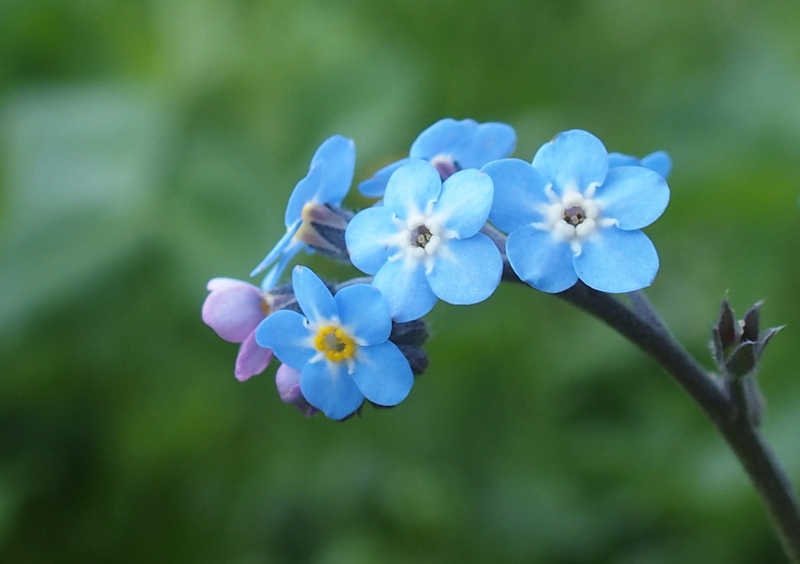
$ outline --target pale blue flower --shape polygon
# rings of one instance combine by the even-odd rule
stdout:
[[[308,250],[306,243],[302,240],[300,231],[305,222],[305,216],[314,204],[328,204],[339,206],[342,200],[349,190],[353,178],[355,163],[355,143],[350,139],[335,134],[323,142],[313,156],[308,174],[295,187],[290,197],[285,214],[286,233],[255,269],[251,272],[251,276],[255,276],[277,261],[277,263],[267,275],[261,285],[265,290],[273,287],[291,259],[302,249]]]
[[[293,290],[303,314],[288,310],[275,311],[256,328],[256,340],[261,346],[270,348],[283,363],[300,372],[300,391],[309,404],[333,419],[343,419],[357,410],[365,399],[382,406],[394,406],[407,397],[414,380],[408,361],[396,345],[388,340],[393,325],[387,304],[377,288],[364,284],[355,284],[341,289],[333,297],[324,283],[308,268],[297,266],[293,272]]]
[[[499,229],[509,234],[506,245],[507,257],[516,274],[535,288],[552,293],[564,291],[580,280],[596,290],[612,293],[628,292],[648,286],[656,275],[660,263],[652,242],[639,230],[654,221],[662,214],[669,200],[669,188],[661,175],[641,166],[622,166],[610,168],[608,155],[601,141],[586,131],[572,130],[560,134],[539,149],[531,165],[519,159],[506,159],[487,164],[483,169],[495,182],[495,195],[490,220]]]
[[[493,189],[491,178],[475,169],[457,172],[442,183],[439,172],[427,161],[412,159],[391,176],[384,195],[383,206],[363,210],[352,219],[345,233],[346,244],[353,264],[364,272],[374,275],[373,285],[381,290],[395,319],[402,322],[420,318],[432,309],[438,298],[453,304],[473,304],[487,299],[499,284],[502,271],[502,259],[498,249],[490,239],[478,231],[484,226],[491,208]]]
[[[443,181],[459,170],[478,169],[489,162],[506,157],[512,153],[516,144],[516,133],[510,125],[494,122],[479,124],[471,119],[457,121],[449,117],[436,122],[421,133],[411,146],[409,158],[399,160],[381,169],[371,178],[360,183],[359,189],[362,194],[371,197],[381,197],[393,172],[413,158],[429,161],[438,171]]]

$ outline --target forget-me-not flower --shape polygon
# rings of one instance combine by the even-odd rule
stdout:
[[[672,162],[667,152],[663,151],[656,151],[640,159],[633,156],[615,152],[609,154],[609,168],[621,166],[642,166],[660,174],[666,180],[671,172]]]
[[[314,211],[315,204],[328,204],[339,206],[348,191],[353,179],[355,163],[355,146],[352,140],[339,135],[334,135],[322,143],[313,156],[308,174],[295,187],[290,197],[285,214],[286,233],[275,246],[252,272],[250,276],[255,276],[277,261],[277,263],[264,279],[261,287],[268,289],[274,286],[288,263],[301,249],[308,248],[304,240],[304,230],[314,230],[311,225],[313,218],[308,216]],[[315,238],[312,232],[309,237]]]
[[[303,314],[288,310],[277,311],[262,321],[256,330],[256,340],[261,346],[270,348],[283,363],[300,372],[300,390],[307,401],[333,419],[343,419],[358,409],[365,399],[382,406],[394,406],[407,397],[414,380],[408,361],[396,345],[388,340],[393,325],[388,307],[380,291],[371,285],[355,284],[341,289],[333,296],[324,283],[308,268],[297,266],[293,272],[293,289]]]
[[[362,271],[375,275],[373,283],[385,296],[393,316],[398,321],[408,321],[422,317],[432,309],[438,298],[453,304],[475,304],[488,298],[499,284],[502,271],[502,258],[495,244],[485,235],[479,232],[486,222],[491,208],[493,189],[491,177],[474,169],[461,171],[450,176],[443,184],[436,168],[426,161],[412,159],[391,176],[384,195],[383,206],[363,210],[352,219],[345,233],[346,244],[353,264]]]
[[[235,364],[234,374],[239,381],[244,381],[264,371],[272,358],[272,351],[257,344],[255,338],[255,329],[270,312],[269,296],[253,285],[243,281],[227,278],[214,278],[208,282],[207,288],[211,293],[207,296],[202,308],[202,320],[222,338],[227,341],[241,344]]]
[[[510,125],[494,122],[479,124],[470,118],[459,121],[449,118],[445,118],[428,127],[416,138],[411,147],[409,157],[395,162],[381,169],[371,178],[360,183],[359,189],[362,194],[371,197],[381,197],[393,172],[413,158],[427,160],[438,170],[443,181],[459,170],[480,168],[489,162],[506,157],[512,153],[516,144],[516,133]]]
[[[560,134],[539,149],[531,165],[519,159],[506,159],[487,164],[483,169],[495,182],[495,196],[490,219],[495,226],[509,234],[506,244],[506,253],[511,266],[520,278],[539,290],[552,293],[564,291],[580,280],[596,290],[612,293],[629,292],[648,286],[656,275],[659,264],[657,253],[651,241],[639,230],[654,221],[662,214],[669,200],[669,188],[661,175],[642,166],[622,166],[610,168],[608,155],[601,141],[583,130],[572,130]]]

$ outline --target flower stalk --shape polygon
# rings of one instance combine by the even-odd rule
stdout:
[[[607,324],[658,362],[693,399],[713,423],[735,454],[761,498],[772,521],[787,555],[794,564],[800,564],[800,504],[794,487],[778,459],[758,429],[758,419],[752,416],[750,405],[755,396],[760,397],[755,380],[733,379],[726,381],[704,369],[680,344],[668,330],[661,317],[641,291],[628,295],[633,309],[627,307],[612,295],[595,290],[578,281],[573,287],[555,295],[599,319]],[[504,271],[504,281],[525,283],[507,267]],[[502,234],[493,233],[493,239],[498,246],[502,245]],[[509,264],[504,253],[504,264]]]
[[[756,426],[756,423],[740,403],[744,397],[751,397],[745,392],[743,380],[735,380],[732,388],[722,385],[722,380],[706,371],[694,360],[662,325],[658,325],[652,320],[660,317],[642,301],[637,302],[639,308],[646,307],[649,312],[645,317],[629,309],[611,295],[595,291],[580,282],[558,296],[603,321],[644,351],[661,365],[695,401],[711,420],[734,452],[761,497],[782,541],[784,548],[792,562],[800,563],[800,508],[795,490],[782,466]],[[732,392],[738,386],[742,386],[740,393]]]

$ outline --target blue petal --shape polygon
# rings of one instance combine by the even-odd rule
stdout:
[[[609,154],[609,168],[621,166],[641,166],[649,169],[659,174],[667,180],[672,167],[672,161],[668,154],[664,151],[657,151],[646,156],[640,160],[632,156],[619,153],[613,153]]]
[[[303,207],[314,199],[315,195],[318,191],[324,175],[322,166],[313,166],[305,177],[298,182],[290,196],[285,213],[285,225],[288,227],[301,220]]]
[[[512,153],[516,145],[516,134],[513,128],[508,124],[490,122],[479,125],[470,143],[453,156],[462,169],[479,168],[492,161],[504,158]]]
[[[396,170],[389,180],[384,196],[384,206],[394,212],[399,218],[406,219],[412,214],[424,212],[427,208],[429,203],[435,201],[440,194],[442,185],[439,173],[429,162],[417,159],[411,159],[408,163]]]
[[[487,221],[492,204],[493,190],[492,179],[487,175],[475,169],[459,171],[450,177],[443,183],[440,197],[434,206],[434,213],[438,216],[442,216],[444,226],[449,230],[455,231],[460,239],[469,237],[478,232]]]
[[[468,119],[457,121],[450,118],[444,118],[425,129],[417,138],[412,145],[410,151],[410,158],[429,160],[440,154],[451,155],[460,147],[469,142],[477,129],[477,124],[474,120]]]
[[[299,229],[302,223],[302,219],[299,219],[287,227],[287,231],[276,244],[264,259],[251,271],[250,276],[253,277],[260,273],[276,260],[287,248],[291,244],[292,239]]]
[[[310,404],[324,412],[331,419],[342,419],[353,413],[363,402],[364,396],[358,388],[353,380],[347,373],[346,364],[324,361],[306,364],[301,371],[300,385],[302,394]]]
[[[355,164],[355,144],[352,140],[339,135],[334,135],[322,143],[316,152],[312,160],[311,167],[321,166],[323,173],[315,198],[317,203],[339,205],[349,190],[353,179]]]
[[[432,270],[427,276],[431,288],[436,295],[445,302],[462,305],[478,303],[488,298],[499,285],[503,267],[500,252],[492,241],[481,232],[472,237],[460,240],[456,239],[449,240],[438,249]]]
[[[374,207],[363,210],[354,216],[348,225],[345,234],[346,245],[352,264],[367,274],[375,274],[391,256],[397,252],[397,246],[390,244],[391,238],[397,236],[399,228],[394,219],[395,214],[385,207]]]
[[[292,284],[296,299],[306,317],[313,323],[324,323],[337,317],[337,306],[329,290],[319,277],[309,268],[301,266],[296,266],[293,271]]]
[[[288,264],[306,245],[300,241],[296,241],[287,249],[285,251],[278,262],[268,273],[262,282],[261,286],[264,291],[268,291],[276,286],[279,279]]]
[[[641,165],[659,174],[664,178],[667,179],[671,171],[672,165],[671,157],[664,151],[658,151],[645,156],[641,161]]]
[[[641,166],[640,160],[633,156],[621,153],[615,152],[608,155],[609,161],[609,168],[621,166]]]
[[[618,220],[619,229],[630,230],[639,229],[652,223],[663,213],[669,200],[669,188],[661,175],[643,167],[617,167],[610,169],[605,183],[595,192],[595,197],[602,205],[602,216]]]
[[[306,325],[304,316],[294,311],[288,310],[279,310],[270,315],[260,323],[255,332],[256,342],[262,347],[271,349],[282,362],[297,370],[301,370],[304,365],[316,354],[313,344],[311,333]]]
[[[359,190],[364,196],[377,198],[383,196],[389,179],[395,170],[407,163],[409,159],[405,158],[384,167],[375,173],[373,177],[364,181],[359,184]]]
[[[366,398],[372,402],[384,406],[392,406],[398,404],[407,397],[414,382],[413,374],[406,358],[394,343],[388,341],[379,345],[360,348],[352,379]]]
[[[392,317],[399,322],[415,320],[427,314],[435,305],[437,298],[431,289],[425,274],[425,268],[423,264],[401,259],[388,261],[376,274],[373,283],[383,294],[387,302]]]
[[[625,293],[640,289],[650,285],[655,277],[659,266],[657,253],[651,241],[640,231],[624,231],[612,226],[598,231],[597,236],[583,242],[581,252],[574,260],[575,268],[581,280],[589,286],[599,291],[611,293]]]
[[[564,241],[557,241],[550,232],[537,229],[529,225],[520,228],[509,235],[506,245],[506,252],[510,263],[515,273],[523,280],[535,288],[548,293],[555,293],[563,291],[574,285],[578,278],[573,265],[573,253],[569,244]]]
[[[375,345],[385,342],[389,337],[392,327],[392,323],[389,308],[380,290],[367,284],[357,284],[341,289],[334,297],[338,310],[341,323],[353,336],[366,345]]]
[[[552,140],[541,147],[534,157],[532,164],[545,178],[553,182],[555,191],[560,195],[570,189],[582,192],[591,184],[602,185],[608,170],[608,155],[604,146],[598,138],[584,130],[571,130],[559,134]]]
[[[509,233],[526,224],[542,221],[542,215],[536,209],[539,204],[550,204],[545,191],[549,183],[532,165],[519,159],[505,159],[488,163],[482,170],[492,178],[494,186],[494,197],[489,219],[500,230]]]

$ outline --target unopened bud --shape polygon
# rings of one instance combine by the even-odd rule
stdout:
[[[282,401],[295,406],[308,417],[310,417],[319,411],[309,404],[303,395],[300,388],[300,372],[292,368],[285,364],[281,364],[276,373],[276,387]]]
[[[429,363],[427,355],[420,347],[411,345],[402,345],[398,347],[408,361],[412,371],[415,376],[418,376],[424,373]]]
[[[422,345],[427,341],[429,334],[425,321],[421,319],[400,323],[398,322],[393,322],[392,329],[389,339],[398,346],[407,345]]]
[[[720,316],[712,331],[712,353],[721,373],[732,378],[742,378],[756,371],[763,351],[771,337],[783,327],[768,328],[762,335],[760,331],[760,310],[763,302],[759,302],[749,309],[743,320],[737,323],[732,310],[726,298],[722,303]]]

